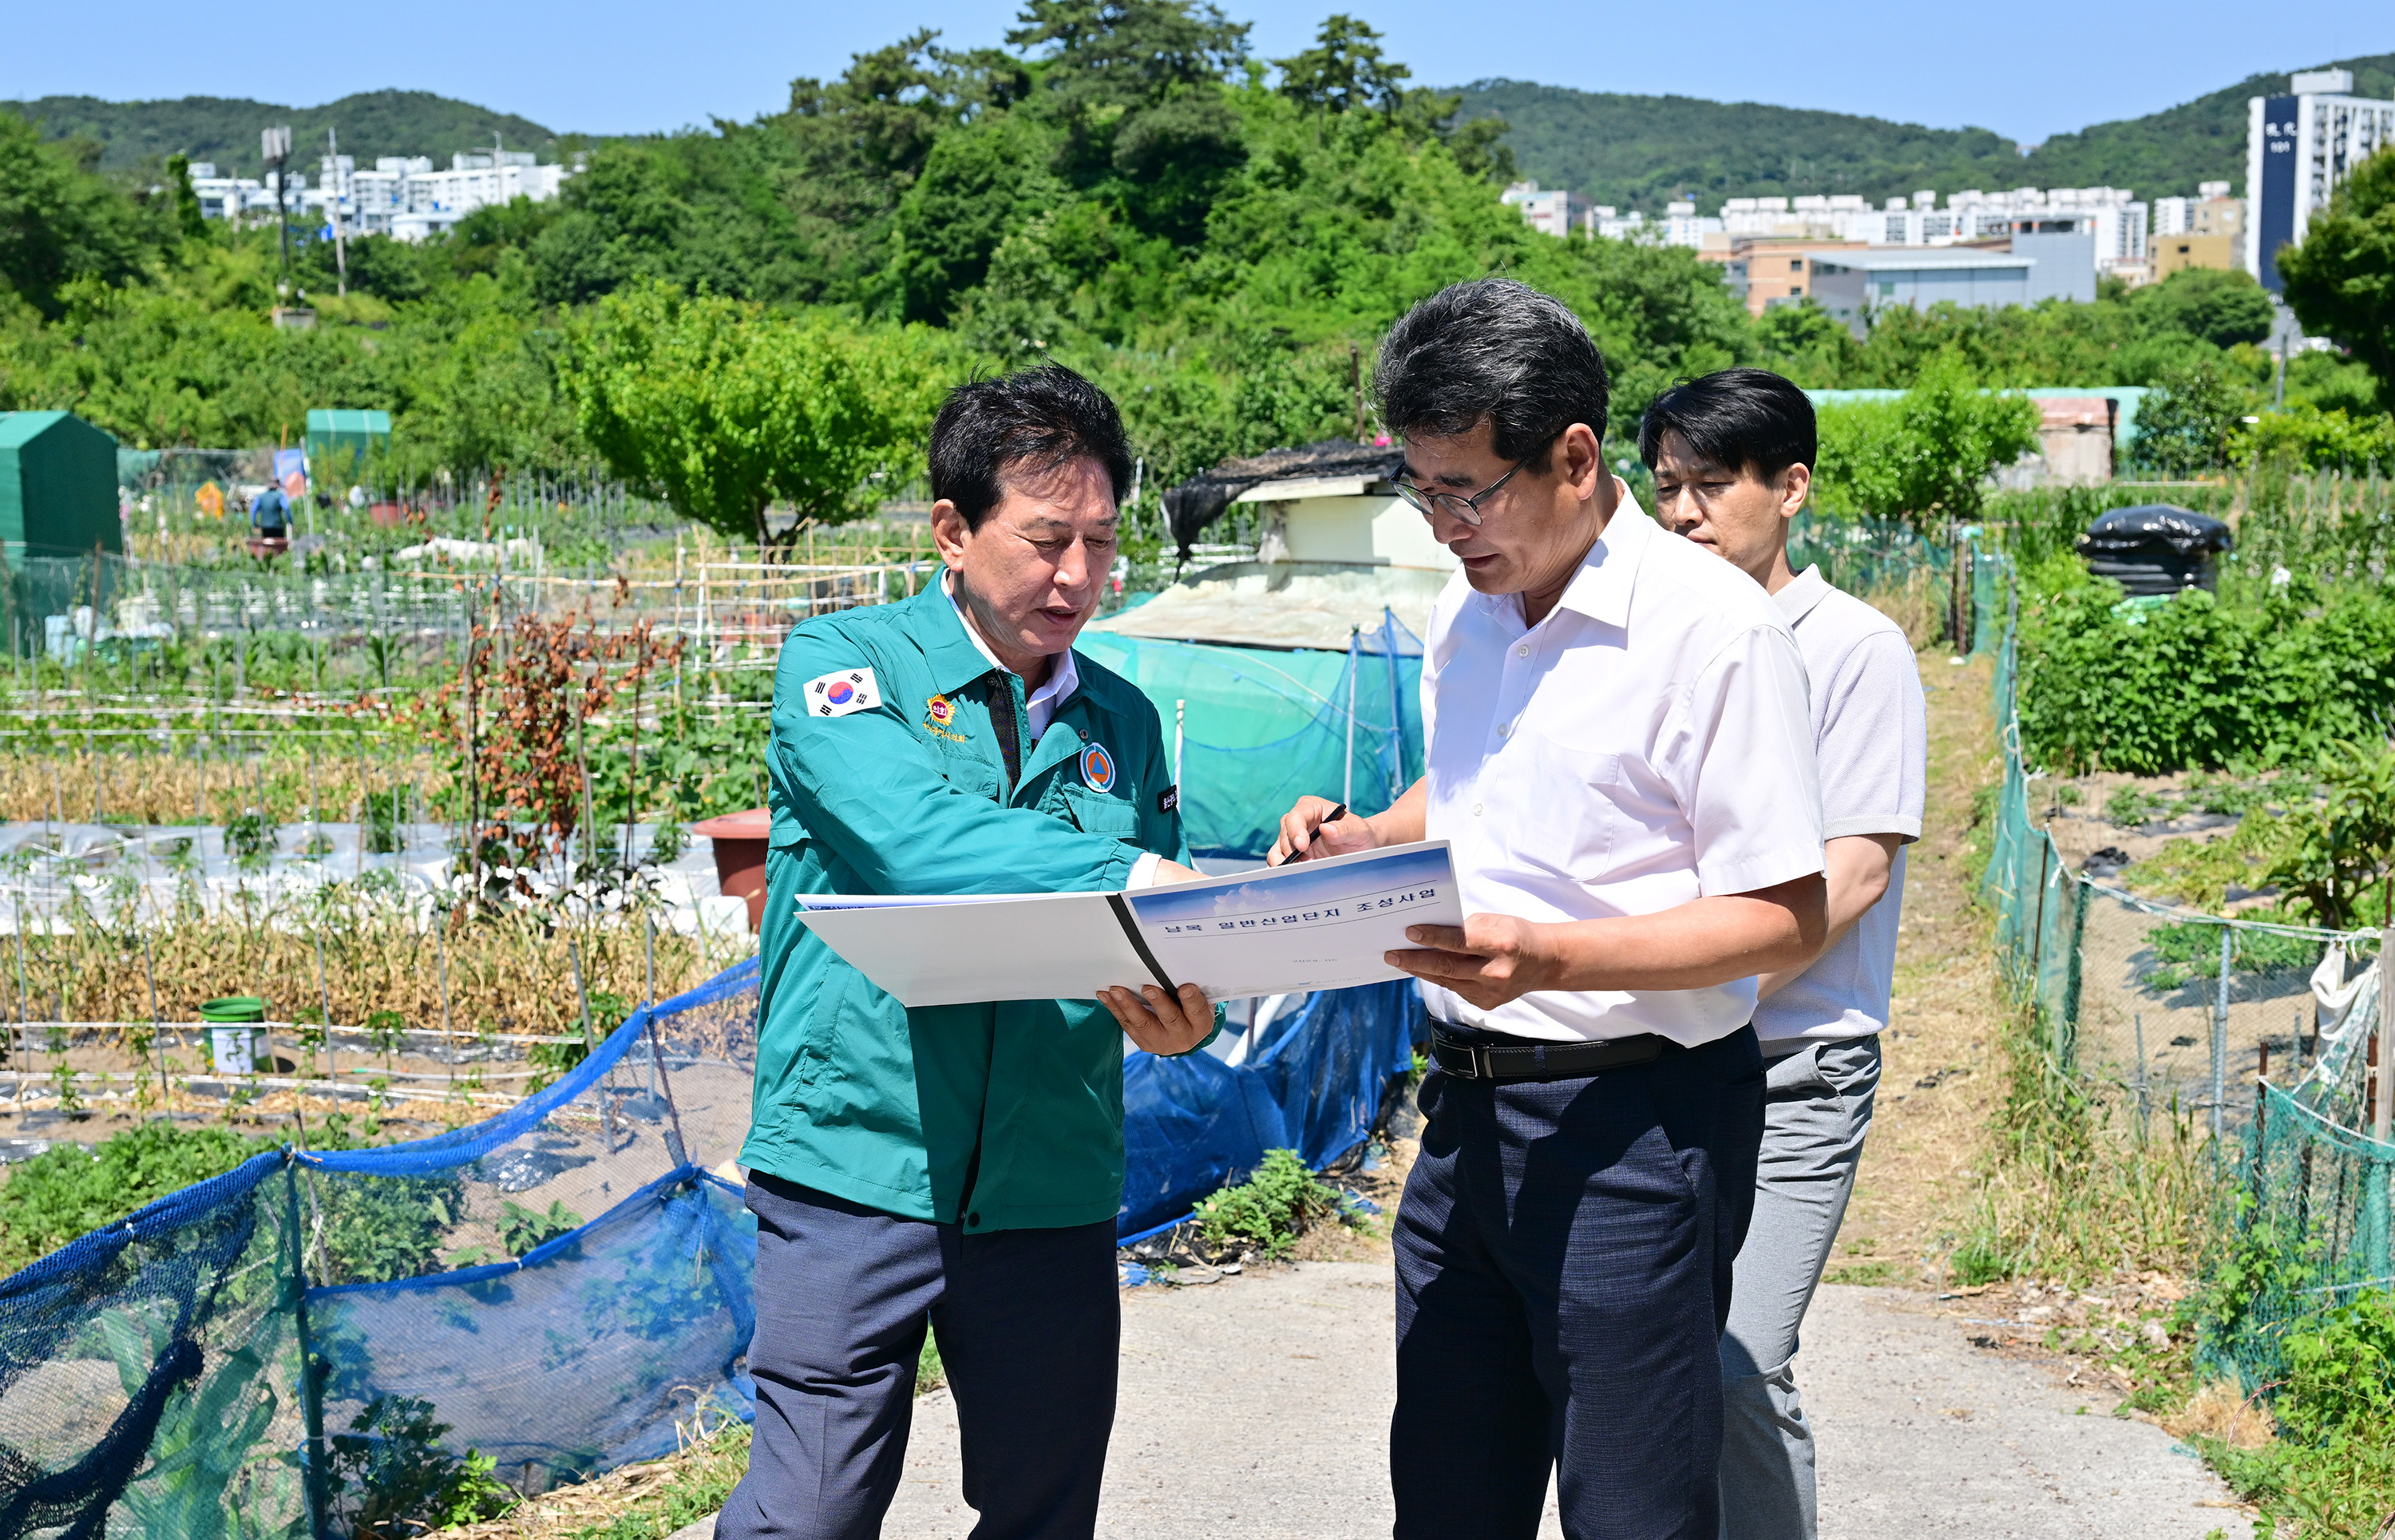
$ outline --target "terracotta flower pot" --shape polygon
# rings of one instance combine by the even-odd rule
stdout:
[[[705,820],[693,826],[693,832],[710,839],[721,894],[746,898],[751,933],[760,931],[766,897],[765,862],[771,830],[770,811],[762,807]]]

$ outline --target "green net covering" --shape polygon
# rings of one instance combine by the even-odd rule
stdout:
[[[1190,845],[1198,856],[1262,857],[1271,846],[1279,816],[1302,794],[1343,801],[1361,814],[1380,813],[1422,775],[1421,643],[1385,610],[1381,626],[1356,633],[1347,650],[1248,647],[1086,632],[1076,648],[1136,684],[1157,707],[1168,745],[1180,744],[1176,774]]]

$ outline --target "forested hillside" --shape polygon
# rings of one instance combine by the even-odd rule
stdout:
[[[921,33],[859,57],[838,79],[794,81],[787,108],[746,123],[600,144],[557,201],[485,209],[421,246],[368,237],[349,242],[344,296],[330,244],[295,227],[293,283],[319,317],[313,331],[275,330],[278,235],[206,221],[172,174],[125,178],[90,171],[17,116],[0,111],[0,408],[73,408],[137,447],[285,441],[313,406],[390,409],[395,438],[378,474],[409,480],[611,463],[624,402],[592,382],[609,375],[655,392],[805,390],[829,412],[844,389],[894,424],[967,373],[1050,357],[1088,372],[1120,399],[1153,482],[1241,453],[1355,431],[1357,380],[1381,333],[1411,303],[1452,280],[1506,272],[1562,297],[1583,316],[1616,375],[1611,434],[1625,445],[1646,403],[1670,379],[1748,360],[1819,386],[1901,386],[1950,352],[1989,386],[2203,381],[2212,440],[2269,397],[2268,301],[2243,275],[2201,272],[2093,304],[1887,315],[1860,341],[1817,309],[1782,309],[1752,323],[1713,267],[1683,248],[1535,234],[1498,196],[1514,169],[1493,120],[1469,118],[1455,97],[1418,87],[1369,28],[1335,15],[1297,56],[1254,60],[1243,27],[1193,0],[1028,0],[1005,49],[947,50]],[[2357,365],[2308,353],[2289,372],[2289,403],[2364,407],[2372,389]],[[844,498],[857,485],[829,460],[817,480]]]
[[[2098,124],[2076,133],[2055,136],[2041,146],[2025,162],[2026,181],[2042,186],[2112,185],[2132,187],[2146,196],[2192,194],[2199,180],[2228,179],[2235,195],[2244,196],[2249,99],[2285,93],[2289,78],[2284,73],[2257,74],[2171,109],[2141,118]],[[2335,61],[2354,73],[2354,95],[2383,100],[2395,98],[2395,53]]]
[[[377,156],[430,155],[444,168],[455,152],[491,149],[496,134],[507,149],[534,151],[545,161],[557,159],[558,134],[527,119],[421,91],[387,90],[358,94],[315,107],[289,107],[240,99],[190,97],[168,100],[113,102],[87,97],[53,97],[0,104],[0,108],[33,122],[46,140],[80,139],[99,145],[99,169],[158,172],[168,156],[179,153],[216,165],[222,175],[260,175],[259,131],[269,126],[289,124],[293,131],[296,167],[311,171],[324,150],[326,129],[337,129],[340,150],[368,166]]]
[[[1984,128],[1937,129],[1850,114],[1687,98],[1596,93],[1502,79],[1478,82],[1461,90],[1466,116],[1499,115],[1511,126],[1505,139],[1525,174],[1547,185],[1581,190],[1595,202],[1659,213],[1669,199],[1695,195],[1708,213],[1726,196],[1853,193],[1876,200],[1924,187],[2010,186],[2019,179],[2022,162],[2013,143]]]
[[[1876,201],[1915,191],[2104,185],[2129,187],[2145,198],[2193,194],[2200,180],[2229,179],[2243,195],[2248,98],[2285,92],[2287,74],[2259,74],[2160,113],[2055,136],[2023,157],[2015,142],[1980,128],[1936,129],[1858,115],[1685,98],[1594,93],[1502,79],[1478,82],[1461,90],[1465,116],[1501,115],[1511,126],[1505,139],[1526,176],[1587,192],[1594,201],[1657,212],[1672,197],[1695,196],[1709,213],[1719,199],[1729,196],[1855,193]],[[2395,98],[2395,53],[2337,61],[2354,72],[2357,95]]]

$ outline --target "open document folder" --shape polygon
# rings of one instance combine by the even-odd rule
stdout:
[[[1404,931],[1411,924],[1462,924],[1448,842],[1433,841],[1126,893],[947,896],[849,896],[801,894],[800,921],[875,984],[909,1007],[1006,1000],[1089,999],[1102,987],[1198,984],[1211,1001],[1346,987],[1407,976],[1384,963],[1383,952],[1411,947]]]

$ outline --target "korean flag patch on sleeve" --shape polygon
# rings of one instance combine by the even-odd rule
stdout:
[[[837,671],[814,678],[805,686],[804,695],[809,714],[819,717],[837,717],[873,709],[882,703],[873,670],[869,668]]]

